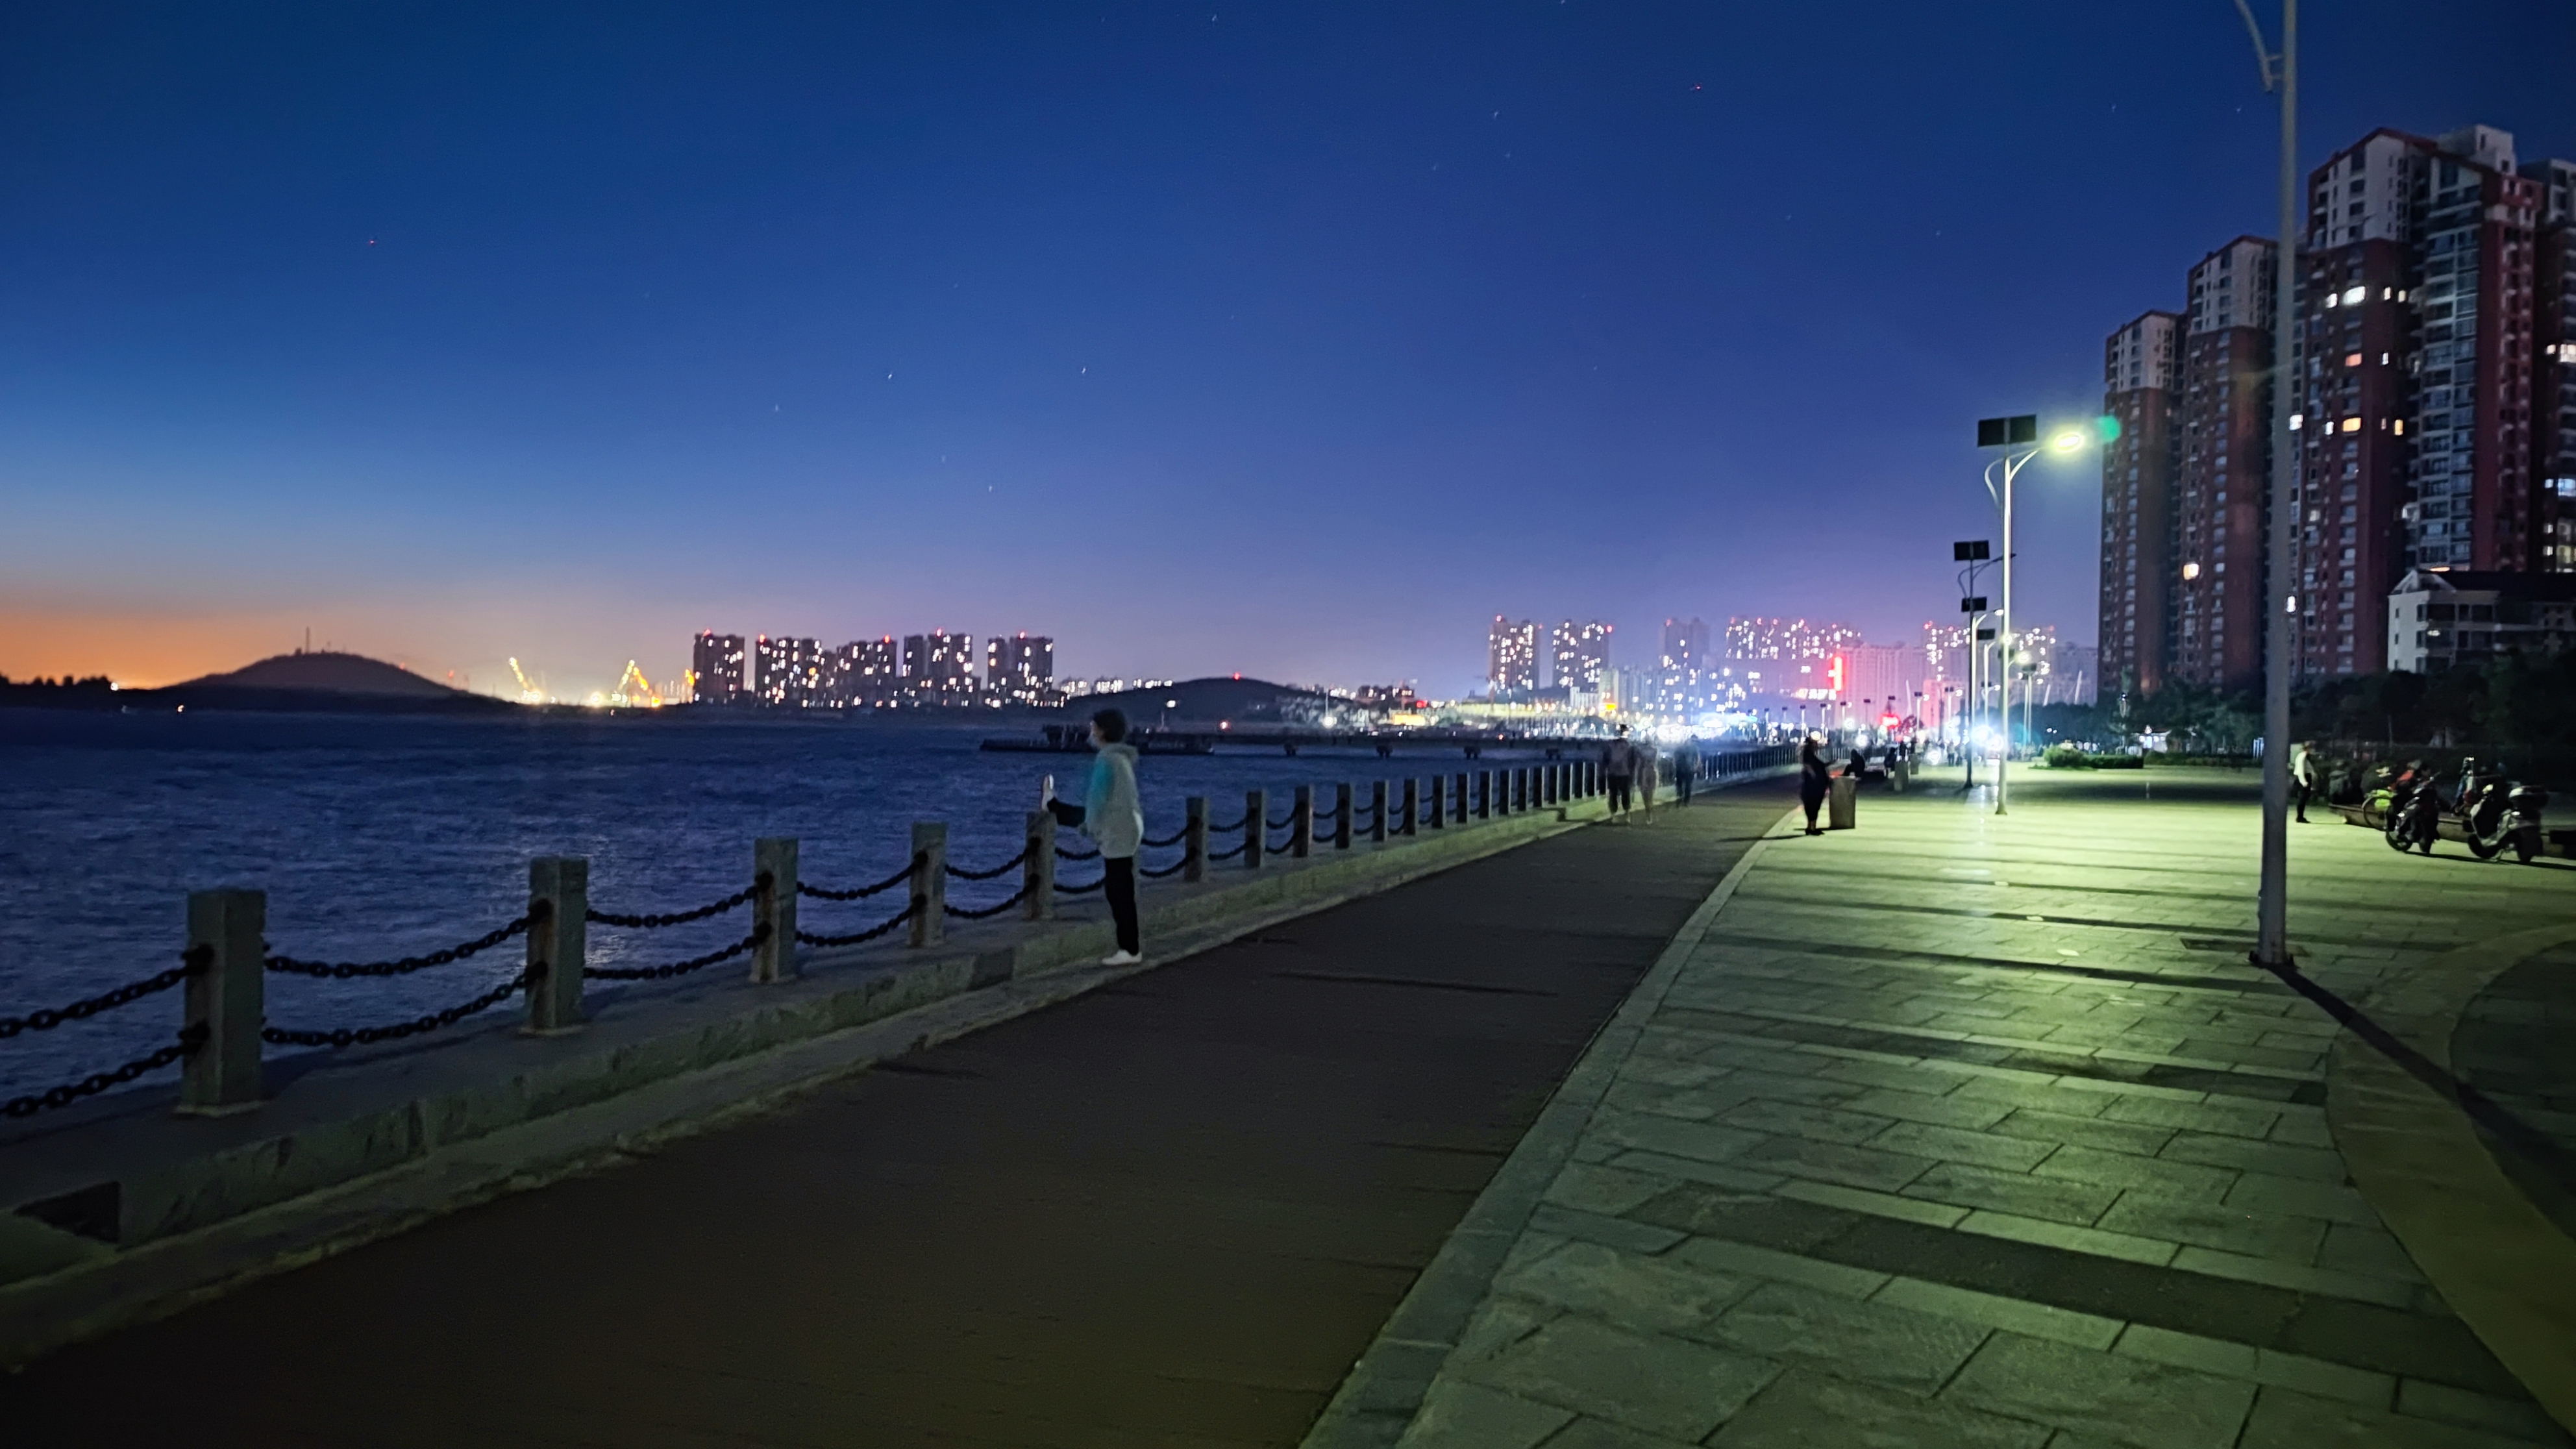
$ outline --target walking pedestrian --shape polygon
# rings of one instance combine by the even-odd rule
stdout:
[[[1629,741],[1627,727],[1619,726],[1613,738],[1602,749],[1601,764],[1607,790],[1607,813],[1625,823],[1630,806],[1630,798],[1637,756],[1635,746]]]
[[[1679,805],[1686,806],[1691,803],[1694,782],[1700,770],[1701,760],[1695,740],[1686,740],[1674,751],[1673,776]]]
[[[1062,826],[1082,829],[1099,848],[1104,868],[1104,891],[1113,919],[1116,949],[1100,961],[1103,966],[1131,966],[1142,962],[1134,861],[1142,843],[1143,819],[1135,772],[1137,750],[1126,742],[1129,724],[1121,711],[1110,707],[1092,714],[1090,738],[1096,753],[1082,806],[1050,798],[1046,805]]]
[[[1821,750],[1819,738],[1810,734],[1802,744],[1800,754],[1801,780],[1799,793],[1806,820],[1805,835],[1814,836],[1824,834],[1817,822],[1818,813],[1830,790],[1831,770]]]
[[[2292,745],[2289,766],[2290,783],[2296,792],[2296,822],[2309,824],[2305,811],[2316,790],[2318,779],[2318,767],[2311,741],[2297,741]]]
[[[1649,825],[1653,822],[1656,789],[1661,759],[1650,741],[1636,745],[1635,777],[1640,805]]]

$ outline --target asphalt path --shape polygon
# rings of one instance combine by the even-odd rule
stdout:
[[[1294,1444],[1600,1026],[1720,877],[1788,804],[1785,785],[1724,791],[1637,827],[1590,826],[1265,930],[1260,935],[835,1083],[788,1110],[673,1144],[650,1158],[492,1203],[43,1360],[0,1386],[0,1418],[12,1443],[76,1445],[983,1446],[1141,1449]]]

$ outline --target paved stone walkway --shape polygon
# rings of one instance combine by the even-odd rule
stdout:
[[[2154,771],[2018,775],[2006,818],[1948,788],[1863,798],[1858,831],[1766,841],[1695,944],[1650,977],[1575,1077],[1598,1071],[1599,1090],[1420,1405],[1375,1414],[1352,1393],[1309,1445],[1401,1442],[1412,1449],[1770,1449],[1775,1446],[2265,1449],[2373,1445],[2452,1449],[2569,1443],[2505,1363],[2564,1363],[2576,1304],[2513,1303],[2515,1273],[2566,1260],[2567,1243],[2529,1211],[2463,1212],[2387,1193],[2388,1216],[2355,1184],[2494,1176],[2491,1163],[2416,1163],[2419,1134],[2373,1135],[2360,1077],[2394,1068],[2288,983],[2253,967],[2254,776]],[[2360,1009],[2485,940],[2539,951],[2576,931],[2576,869],[2395,856],[2370,832],[2325,822],[2293,829],[2293,944],[2312,983]],[[2535,1019],[2534,982],[2507,974],[2491,1009],[2470,1011],[2471,1073],[2502,1077],[2550,1051],[2545,1038],[2492,1028]],[[2453,1305],[2417,1260],[2485,1272]],[[2567,1105],[2533,1069],[2510,1078],[2524,1109]],[[2438,1071],[2449,1050],[2439,1023],[2420,1039]],[[2460,1120],[2456,1102],[2426,1093],[2415,1106]],[[2462,1127],[2460,1151],[2504,1150]]]

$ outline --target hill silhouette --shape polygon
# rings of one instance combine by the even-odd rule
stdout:
[[[178,690],[232,689],[409,697],[421,699],[463,699],[476,697],[417,675],[399,666],[348,652],[297,652],[270,657],[234,671],[202,677],[171,687]]]

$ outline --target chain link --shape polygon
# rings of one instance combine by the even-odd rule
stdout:
[[[1154,879],[1166,878],[1179,873],[1186,868],[1188,862],[1185,858],[1161,869],[1140,869],[1139,874],[1145,878]]]
[[[744,938],[715,951],[681,961],[653,967],[583,967],[585,979],[623,980],[663,979],[693,972],[738,956],[765,941],[771,932],[766,922],[759,924]]]
[[[1020,889],[1004,900],[988,907],[976,908],[964,908],[942,904],[947,917],[962,919],[987,919],[999,915],[1023,902],[1029,896],[1029,888],[1025,883]]]
[[[181,1031],[176,1041],[111,1069],[35,1093],[0,1101],[0,1117],[25,1118],[46,1110],[63,1107],[81,1099],[133,1081],[144,1074],[177,1062],[197,1049],[207,1039],[208,1029],[202,1024]]]
[[[1142,846],[1148,848],[1162,848],[1181,844],[1187,839],[1186,825],[1182,830],[1176,832],[1170,836],[1162,838],[1146,838],[1141,841]]]
[[[1247,849],[1247,845],[1239,845],[1225,852],[1210,852],[1206,857],[1207,862],[1214,863],[1229,861],[1244,855]]]
[[[838,935],[820,935],[799,930],[796,934],[797,941],[813,947],[835,947],[859,944],[882,937],[915,918],[918,905],[907,905],[905,909],[886,921],[860,932]]]
[[[341,1048],[403,1038],[441,1029],[496,1005],[530,985],[540,971],[532,966],[471,1000],[408,1021],[373,1027],[306,1030],[263,1026],[260,1039],[268,1044]]]
[[[1105,876],[1084,884],[1070,885],[1059,882],[1054,886],[1058,893],[1070,895],[1084,894],[1100,890],[1105,886],[1107,877]]]
[[[636,929],[652,929],[669,927],[709,918],[732,911],[752,901],[759,891],[770,885],[771,877],[764,872],[752,886],[705,906],[690,911],[660,914],[623,914],[592,910],[585,911],[585,921],[617,927]]]
[[[1242,831],[1248,823],[1248,816],[1230,823],[1220,824],[1210,824],[1207,828],[1211,834],[1232,834]]]
[[[1101,851],[1097,848],[1086,851],[1070,851],[1059,848],[1056,853],[1059,860],[1078,862],[1101,858]]]
[[[951,864],[943,864],[947,875],[953,878],[973,881],[992,880],[1020,868],[1028,862],[1032,847],[1025,845],[1020,852],[1009,860],[989,870],[979,871],[965,869]]]
[[[926,863],[927,853],[917,853],[905,867],[884,879],[869,885],[845,890],[837,890],[813,886],[800,881],[797,888],[800,895],[810,898],[833,901],[850,901],[874,896],[905,883]]]
[[[182,953],[181,965],[60,1008],[40,1009],[24,1017],[0,1017],[0,1040],[10,1039],[24,1032],[51,1030],[72,1020],[79,1020],[115,1009],[167,989],[205,971],[211,964],[212,950],[201,945]]]
[[[1269,830],[1273,831],[1286,830],[1292,827],[1295,822],[1295,816],[1293,812],[1289,815],[1278,820],[1265,822]]]
[[[273,954],[265,958],[266,969],[278,973],[337,979],[396,976],[451,963],[471,957],[526,931],[541,912],[533,911],[472,941],[421,956],[376,963],[320,963]]]

